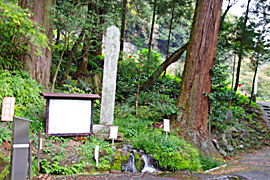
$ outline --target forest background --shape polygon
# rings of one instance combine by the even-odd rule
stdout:
[[[160,131],[146,132],[146,129],[158,127],[163,118],[168,118],[175,122],[183,110],[177,99],[181,95],[179,91],[183,76],[187,45],[190,39],[194,13],[200,1],[189,0],[185,1],[166,0],[132,1],[125,0],[119,1],[102,0],[98,1],[88,0],[77,1],[33,0],[8,1],[0,0],[0,56],[1,72],[0,97],[11,96],[16,97],[15,114],[35,120],[32,126],[32,131],[36,133],[40,130],[44,130],[45,117],[44,108],[45,103],[38,93],[42,91],[78,93],[93,93],[100,94],[102,86],[101,82],[104,58],[102,44],[106,28],[112,25],[117,26],[121,31],[119,60],[118,65],[115,123],[125,135],[126,139],[132,139],[135,147],[143,149],[156,155],[160,162],[160,166],[165,169],[177,170],[183,168],[175,165],[166,165],[165,161],[167,156],[147,147],[157,143],[155,139],[148,138],[150,142],[146,146],[138,140],[143,133],[150,137],[160,135]],[[253,123],[259,123],[258,106],[249,99],[254,99],[254,95],[262,100],[269,100],[270,94],[270,83],[268,79],[270,75],[269,56],[269,2],[265,0],[227,0],[220,16],[218,39],[214,66],[211,70],[212,78],[208,81],[212,83],[211,92],[203,94],[209,102],[209,111],[203,121],[207,124],[207,131],[211,132],[214,137],[222,134],[232,127],[239,127],[239,132],[250,127],[246,122]],[[237,148],[246,139],[235,142],[230,140],[229,145],[235,147],[233,151],[228,150],[228,144],[224,146],[225,151],[231,155],[243,149]],[[240,17],[230,14],[230,8],[242,3],[244,11]],[[183,143],[173,139],[182,133],[184,127],[174,126],[175,134],[172,134],[172,142]],[[189,141],[207,155],[211,155],[211,148],[202,149],[202,144]],[[100,101],[96,101],[95,122],[99,120]],[[234,116],[230,122],[226,121],[229,108]],[[128,42],[131,50],[124,51],[124,42]],[[257,72],[259,76],[256,94],[255,81]],[[10,142],[9,136],[2,135],[5,141]],[[167,67],[177,61],[173,70]],[[194,128],[190,128],[195,132],[200,130]],[[7,131],[5,126],[1,131]],[[176,153],[180,149],[173,149]],[[193,168],[198,170],[197,164]]]

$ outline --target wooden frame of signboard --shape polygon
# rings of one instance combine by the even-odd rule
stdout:
[[[93,104],[94,100],[98,99],[101,97],[96,94],[77,94],[55,93],[41,93],[47,101],[46,114],[46,134],[49,136],[83,136],[87,135],[92,136],[93,126]]]

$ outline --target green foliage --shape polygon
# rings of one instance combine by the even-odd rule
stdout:
[[[189,144],[183,140],[176,136],[170,135],[167,139],[164,134],[162,135],[160,131],[156,131],[148,130],[133,139],[132,143],[135,149],[145,150],[145,152],[149,154],[153,154],[153,159],[157,160],[160,168],[165,170],[176,171],[180,170],[187,169],[191,171],[198,171],[200,167],[199,155],[197,150],[195,149]]]
[[[100,147],[99,166],[97,170],[105,171],[110,169],[110,163],[112,160],[113,155],[113,151],[109,143],[103,140],[97,140],[94,136],[90,141],[86,140],[81,141],[81,143],[77,146],[69,147],[68,140],[69,139],[63,138],[54,137],[50,139],[55,143],[46,143],[42,151],[47,154],[47,158],[42,158],[40,162],[41,164],[41,171],[42,173],[58,175],[72,175],[82,173],[89,167],[94,167],[95,165],[94,157],[95,145],[99,145]],[[58,149],[55,154],[55,144],[58,144]],[[69,150],[73,149],[72,151],[77,154],[69,154]],[[73,160],[66,159],[70,157]],[[72,158],[75,156],[77,158]]]
[[[64,167],[60,166],[59,162],[54,159],[52,160],[54,161],[50,162],[49,161],[45,159],[41,159],[40,162],[41,172],[46,174],[59,175],[71,175],[79,173],[83,170],[83,168],[82,164],[74,164],[70,167]]]
[[[0,127],[0,144],[2,144],[4,140],[7,142],[11,141],[12,133],[11,126],[10,128],[11,124],[7,125],[9,124],[5,125],[2,127]],[[9,123],[8,121],[7,123]]]
[[[8,178],[9,177],[10,163],[8,163],[5,167],[0,174],[0,179],[4,179],[3,180]]]
[[[169,116],[177,112],[176,103],[176,99],[178,95],[181,79],[167,75],[164,77],[160,77],[154,85],[149,91],[143,92],[141,90],[139,97],[139,111],[143,111],[138,114],[142,114],[142,118],[151,118],[147,120],[157,121]],[[133,95],[137,92],[138,81],[144,81],[153,71],[148,72],[147,62],[146,59],[148,50],[142,49],[138,57],[129,56],[127,59],[127,57],[121,62],[119,66],[117,86],[117,90],[116,99],[119,101],[125,100],[125,102],[130,106],[135,106],[136,96]],[[153,51],[152,56],[156,61],[156,63],[160,63],[160,55]],[[154,64],[148,68],[158,68],[157,64]],[[143,114],[148,111],[152,113]],[[143,110],[146,109],[146,111]]]
[[[90,86],[86,82],[81,79],[73,80],[69,75],[65,81],[65,84],[63,84],[63,87],[61,91],[62,91],[65,93],[84,94],[91,94],[92,92],[92,90]]]
[[[166,139],[165,135],[159,130],[155,130],[152,128],[155,122],[162,119],[162,112],[154,111],[151,106],[139,106],[138,110],[138,114],[139,115],[135,116],[135,108],[130,107],[128,104],[121,104],[116,107],[115,112],[115,125],[119,125],[119,131],[125,134],[125,138],[131,139],[131,143],[133,144],[134,148],[141,150],[145,150],[146,153],[154,155],[154,159],[158,160],[159,164],[159,167],[165,170],[178,171],[176,170],[188,169],[192,171],[196,171],[200,168],[200,164],[198,156],[198,152],[194,148],[179,137],[171,135]]]
[[[139,108],[139,117],[135,117],[135,107],[133,108],[128,106],[130,105],[127,104],[122,104],[115,107],[115,118],[114,123],[119,126],[119,132],[121,132],[125,134],[125,138],[130,138],[136,135],[140,134],[150,126],[152,122],[150,121],[151,119],[157,117],[158,115],[154,112],[149,111],[149,109],[142,107]],[[149,116],[150,120],[148,120]]]
[[[45,116],[44,118],[45,105],[45,101],[39,93],[43,90],[41,86],[35,81],[30,79],[29,75],[23,71],[9,71],[5,70],[0,72],[0,100],[1,102],[5,96],[15,97],[15,116],[27,118],[35,121],[29,125],[34,129],[31,130],[38,132],[39,130],[44,128],[44,122]],[[2,107],[0,107],[1,112]]]
[[[95,165],[94,156],[95,146],[98,145],[99,145],[100,149],[99,164],[98,170],[102,171],[106,171],[110,169],[110,162],[112,161],[113,155],[113,150],[109,142],[107,142],[104,140],[99,140],[94,137],[90,140],[92,141],[87,141],[83,144],[81,145],[82,153],[83,157],[87,160],[85,161],[88,162],[90,161],[90,164],[94,166]]]
[[[219,161],[203,155],[201,153],[199,156],[200,162],[202,166],[201,166],[203,170],[204,171],[220,166],[224,163],[220,161]]]
[[[151,65],[148,61],[147,58],[148,54],[148,50],[144,48],[138,51],[138,55],[134,55],[124,56],[123,61],[119,62],[118,77],[118,81],[122,81],[127,82],[134,87],[135,87],[138,82],[136,81],[147,78],[154,70],[158,68],[161,63],[161,55],[154,51],[151,51],[150,59]]]
[[[34,54],[40,55],[41,49],[45,47],[49,48],[47,44],[47,39],[46,35],[42,33],[41,27],[29,19],[32,15],[27,9],[23,9],[14,3],[5,1],[4,0],[0,0],[0,35],[1,33],[0,39],[1,43],[0,44],[0,70],[7,69],[21,69],[23,66],[22,56],[23,57],[26,55],[32,50],[30,44],[31,42],[36,48]]]

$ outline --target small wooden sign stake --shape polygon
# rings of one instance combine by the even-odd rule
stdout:
[[[170,130],[170,120],[168,119],[164,119],[164,131],[166,131],[166,139],[168,135],[168,133]]]
[[[111,126],[110,129],[110,137],[108,138],[112,139],[112,148],[114,144],[114,139],[117,139],[118,131],[118,126]]]
[[[96,144],[94,157],[96,161],[96,167],[98,167],[99,151],[99,145],[97,145]]]

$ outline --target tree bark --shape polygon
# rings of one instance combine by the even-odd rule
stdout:
[[[204,93],[211,93],[211,78],[212,74],[211,69],[214,65],[214,60],[216,52],[216,47],[218,38],[218,34],[220,22],[222,4],[222,0],[197,0],[195,12],[192,27],[190,39],[187,49],[186,61],[184,69],[183,78],[180,89],[180,93],[177,101],[177,105],[179,108],[177,118],[171,121],[174,128],[178,128],[183,130],[178,130],[178,134],[184,137],[184,139],[191,143],[207,156],[216,157],[220,157],[219,153],[213,144],[207,127],[209,106],[209,99]]]
[[[67,35],[66,33],[65,38],[64,47],[60,57],[60,59],[57,66],[54,77],[52,83],[51,92],[53,93],[54,92],[54,88],[56,81],[58,72],[63,58],[64,53],[66,48],[67,42]]]
[[[258,71],[259,63],[259,59],[258,54],[256,58],[256,63],[255,70],[252,83],[252,89],[251,93],[250,102],[249,104],[251,104],[251,100],[252,102],[254,98],[256,102],[256,94],[254,94],[255,84],[256,78]]]
[[[82,72],[86,71],[87,70],[88,60],[88,55],[90,43],[90,40],[88,34],[85,34],[85,35],[82,51],[81,51],[82,53],[82,57],[80,59],[80,63],[76,74],[78,74],[78,75]],[[91,10],[95,9],[92,7],[93,5],[90,0],[89,2],[88,0],[88,6],[87,13],[90,17],[91,15]],[[91,28],[88,28],[88,31],[91,32]],[[89,21],[88,23],[90,23]]]
[[[91,8],[92,12],[94,12],[93,16],[98,15],[96,22],[93,23],[94,28],[91,29],[91,33],[90,42],[92,42],[90,45],[89,50],[89,54],[91,54],[93,58],[99,55],[102,55],[102,46],[103,32],[102,28],[104,24],[105,20],[103,16],[104,16],[105,12],[105,8],[100,6],[95,2],[92,0],[88,0],[90,1],[90,5],[89,8]],[[100,2],[101,6],[103,3],[104,5],[103,0],[101,0]]]
[[[51,66],[52,62],[52,55],[51,51],[47,48],[42,48],[41,50],[41,54],[42,55],[38,56],[34,53],[36,51],[37,47],[32,44],[30,44],[31,51],[29,52],[29,56],[24,57],[25,66],[24,69],[29,72],[31,78],[34,79],[42,85],[47,89],[49,89],[50,73]],[[52,44],[51,44],[53,36],[53,27],[50,23],[51,11],[51,7],[55,5],[55,0],[32,0],[28,1],[24,0],[22,0],[18,3],[20,4],[22,8],[29,8],[34,14],[32,18],[33,20],[34,21],[43,27],[45,31],[44,32],[48,38],[49,40],[49,46],[52,50]]]
[[[80,44],[82,43],[84,35],[85,35],[85,33],[84,28],[80,33],[79,37],[76,40],[74,44],[71,49],[70,51],[68,47],[67,50],[67,58],[65,66],[65,70],[64,74],[61,79],[61,82],[66,79],[69,74],[71,65],[72,63],[73,58],[74,54],[72,53],[75,53]]]
[[[168,59],[169,55],[170,41],[170,37],[172,28],[174,13],[174,7],[175,1],[173,1],[173,5],[171,14],[170,25],[169,30],[168,41],[167,46],[166,59]],[[166,68],[164,71],[164,78],[166,74]]]
[[[240,50],[238,55],[239,57],[238,63],[236,76],[236,80],[234,88],[235,93],[237,91],[240,77],[241,64],[243,57],[244,51],[244,47],[245,41],[244,43],[245,37],[245,33],[247,24],[249,9],[249,7],[251,0],[248,0],[248,2],[246,10],[244,22],[242,30],[240,45]]]
[[[126,22],[125,24],[126,18],[127,4],[127,0],[123,0],[123,6],[122,15],[121,30],[120,45],[120,51],[119,60],[120,62],[123,58],[124,43],[125,33],[125,26]]]
[[[186,44],[180,48],[176,51],[168,58],[162,63],[160,67],[156,69],[154,73],[142,84],[142,90],[145,91],[151,88],[162,73],[167,67],[178,60],[182,55],[185,51],[187,47],[188,43]]]
[[[148,51],[147,66],[147,70],[149,73],[149,68],[150,60],[151,52],[152,42],[154,27],[155,22],[156,6],[156,0],[154,0],[154,6],[152,19],[152,23],[150,35],[148,47]]]

